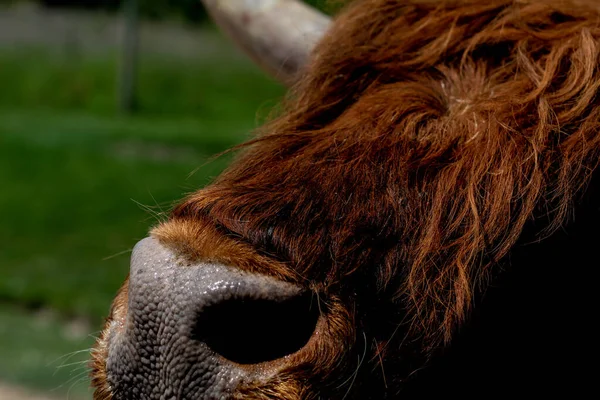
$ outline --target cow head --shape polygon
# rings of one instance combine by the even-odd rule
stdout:
[[[569,226],[600,155],[600,68],[600,11],[594,1],[356,0],[328,27],[328,20],[294,1],[206,1],[216,19],[255,57],[293,86],[279,116],[260,129],[255,139],[242,146],[237,160],[209,186],[189,196],[133,250],[130,276],[115,299],[108,321],[93,353],[93,381],[96,399],[394,399],[424,365],[455,343],[458,331],[472,319],[472,309],[505,269],[532,286],[564,267],[566,253],[573,262],[599,234],[589,230],[577,237],[556,238],[556,227]],[[542,307],[526,319],[510,299],[532,299],[516,289],[499,308],[489,307],[480,314],[498,312],[499,330],[518,323],[525,333],[544,312]],[[298,46],[303,36],[310,45],[324,29],[328,30],[313,51]],[[597,206],[589,216],[588,221],[598,221]],[[536,241],[529,252],[520,251],[524,244]],[[502,377],[499,366],[489,374]]]

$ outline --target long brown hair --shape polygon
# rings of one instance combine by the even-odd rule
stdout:
[[[262,128],[262,133],[241,156],[210,188],[191,196],[173,212],[176,219],[193,214],[208,215],[224,229],[291,266],[295,275],[333,285],[354,274],[377,276],[377,289],[403,299],[414,332],[426,338],[431,347],[449,339],[454,326],[466,317],[476,286],[486,278],[490,265],[505,256],[520,234],[526,221],[540,214],[552,215],[548,233],[566,221],[575,194],[584,186],[598,162],[600,143],[599,70],[600,32],[598,4],[592,1],[428,1],[367,0],[355,2],[337,21],[317,50],[303,78],[290,95],[280,116]]]
[[[352,316],[374,305],[389,304],[386,322],[357,320],[357,329],[372,330],[379,358],[395,352],[408,337],[426,354],[450,340],[456,327],[466,318],[476,293],[488,280],[492,266],[502,261],[521,236],[526,223],[538,218],[548,222],[536,234],[546,236],[568,221],[576,200],[597,166],[600,153],[600,58],[600,7],[596,1],[456,0],[365,0],[353,2],[336,20],[332,29],[316,49],[311,62],[276,118],[260,129],[258,137],[246,145],[236,162],[209,187],[192,195],[175,209],[169,222],[156,228],[154,235],[194,256],[211,258],[302,283],[342,304],[352,304]],[[329,359],[319,358],[321,371],[329,372],[337,357],[332,352]],[[304,393],[288,381],[285,393]],[[391,328],[382,333],[376,331],[388,322]],[[391,338],[402,325],[404,334]]]

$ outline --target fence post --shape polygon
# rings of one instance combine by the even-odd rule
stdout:
[[[137,104],[136,92],[138,48],[138,23],[139,17],[138,0],[124,0],[124,23],[122,41],[122,51],[120,63],[120,68],[118,84],[119,100],[119,111],[129,114],[135,111]]]

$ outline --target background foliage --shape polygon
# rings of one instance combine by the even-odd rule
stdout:
[[[199,0],[138,0],[141,13],[144,17],[159,20],[176,17],[181,18],[186,21],[195,23],[207,21],[207,15]],[[116,11],[120,6],[123,0],[37,0],[37,2],[47,7],[58,8],[75,8],[91,10],[95,10]],[[307,3],[325,10],[332,7],[328,5],[329,0],[304,0]],[[1,0],[7,3],[11,2],[14,3],[24,0]]]

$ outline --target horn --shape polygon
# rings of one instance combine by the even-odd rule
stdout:
[[[328,28],[331,22],[329,17],[315,9],[297,0],[201,0],[208,12],[218,25],[253,59],[264,69],[278,80],[288,85],[293,83],[298,72],[306,63],[314,47]]]

